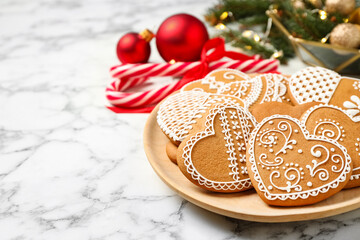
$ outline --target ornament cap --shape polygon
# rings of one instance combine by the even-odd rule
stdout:
[[[154,33],[147,29],[145,29],[139,33],[140,37],[146,41],[146,42],[150,42],[154,37],[155,36]]]

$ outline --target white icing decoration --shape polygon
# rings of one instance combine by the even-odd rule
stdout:
[[[283,163],[283,159],[280,157],[278,157],[274,158],[274,161],[269,161],[267,155],[268,154],[263,153],[259,156],[259,160],[263,165],[268,166],[278,166],[282,164]]]
[[[317,67],[308,67],[296,73],[291,76],[289,83],[289,88],[291,93],[299,104],[316,101],[316,102],[320,102],[327,103],[329,102],[341,79],[341,76],[335,72],[325,68]]]
[[[337,163],[341,162],[341,166],[338,170],[337,166],[333,165],[331,168],[332,171],[335,172],[341,172],[341,171],[344,166],[344,161],[342,157],[338,154],[335,154],[331,156],[331,160],[335,163],[337,164]]]
[[[248,154],[249,158],[247,160],[251,166],[250,168],[254,175],[254,181],[257,183],[259,191],[263,192],[265,197],[270,200],[274,200],[278,199],[283,201],[288,199],[295,200],[299,198],[306,199],[310,196],[314,197],[320,194],[328,192],[331,188],[337,188],[339,184],[347,180],[347,176],[351,171],[351,160],[345,148],[334,140],[325,138],[321,136],[310,135],[303,124],[298,120],[289,116],[281,115],[273,115],[273,116],[266,118],[254,128],[251,134],[248,145]],[[260,160],[255,160],[255,149],[256,137],[259,133],[259,132],[268,121],[273,121],[275,120],[282,122],[288,122],[291,127],[290,122],[294,122],[299,128],[306,140],[315,140],[319,142],[317,145],[312,148],[312,154],[319,157],[323,157],[323,155],[318,148],[324,147],[321,143],[322,142],[331,144],[341,151],[341,155],[337,154],[333,154],[329,162],[333,163],[331,167],[329,165],[328,169],[334,172],[336,175],[333,180],[323,184],[322,186],[317,187],[306,190],[297,191],[296,185],[303,186],[301,182],[304,178],[305,174],[302,167],[298,167],[298,172],[294,170],[292,175],[288,174],[286,186],[276,186],[283,189],[287,193],[271,193],[265,185],[259,172],[256,162]],[[316,176],[320,175],[322,162],[319,162],[314,159],[312,168],[309,164],[312,174]],[[280,177],[277,169],[278,173],[274,173],[271,177],[272,181],[271,184],[275,187],[273,184],[274,180]],[[282,167],[285,171],[287,170],[285,166],[291,166],[287,163]],[[323,173],[322,178],[326,177]],[[330,154],[328,149],[326,153]],[[341,168],[339,165],[341,160]],[[296,175],[299,171],[300,175]]]
[[[205,85],[206,84],[210,85],[209,86],[209,89],[216,90],[220,89],[221,88],[225,85],[225,82],[219,81],[216,80],[214,76],[210,76],[212,77],[207,77],[203,79],[202,79],[201,83]]]
[[[291,146],[291,144],[295,145],[297,141],[293,140],[289,140],[292,134],[292,129],[289,123],[285,121],[282,121],[278,123],[278,130],[275,129],[264,132],[260,137],[260,141],[263,145],[267,146],[272,144],[274,143],[276,138],[273,136],[277,133],[278,133],[285,139],[285,143],[283,147],[277,152],[275,154],[276,157],[279,153],[283,153],[286,154],[286,149],[292,150],[294,146]],[[289,133],[287,135],[283,132],[286,132],[288,129]],[[270,134],[270,133],[273,134],[269,136],[265,136]],[[266,139],[268,140],[263,140]]]
[[[195,123],[197,119],[202,117],[202,116],[210,106],[217,103],[226,102],[236,103],[242,101],[240,99],[236,101],[225,96],[220,96],[204,92],[190,91],[183,91],[170,96],[165,100],[160,105],[157,115],[157,121],[160,127],[172,140],[177,141],[183,141],[188,134],[192,127],[191,125]]]
[[[235,151],[234,147],[234,143],[232,137],[231,138],[230,127],[229,122],[225,111],[220,111],[220,115],[221,125],[223,128],[222,132],[224,133],[226,142],[225,146],[228,148],[228,152],[227,152],[229,155],[228,159],[230,162],[229,166],[231,170],[230,174],[228,175],[232,175],[233,179],[236,181],[240,180],[239,175],[238,163],[235,161],[237,160]]]
[[[249,177],[241,179],[240,180],[237,159],[241,162],[245,162],[245,155],[241,154],[237,157],[235,148],[234,147],[234,138],[231,133],[230,123],[226,114],[226,110],[230,109],[237,112],[237,118],[240,122],[240,126],[243,133],[243,140],[246,143],[252,127],[256,125],[254,117],[238,104],[229,102],[218,104],[211,109],[206,117],[205,126],[205,130],[197,133],[188,140],[183,148],[183,155],[182,155],[187,171],[195,181],[208,188],[219,190],[223,190],[240,191],[244,189],[248,189],[251,185]],[[220,114],[221,125],[225,136],[225,145],[228,150],[229,158],[228,158],[230,170],[229,174],[233,177],[234,181],[222,182],[214,181],[206,178],[199,173],[193,164],[191,154],[193,148],[196,144],[200,140],[215,134],[214,127],[214,120],[216,115]],[[247,171],[243,168],[241,168],[241,173],[246,175]]]
[[[350,98],[351,101],[345,101],[343,104],[343,105],[346,109],[345,112],[349,115],[350,115],[353,120],[356,121],[360,121],[360,114],[359,116],[360,110],[360,99],[358,96],[352,95]]]
[[[358,79],[354,79],[357,81],[354,81],[353,86],[355,90],[359,90],[360,92],[360,81]]]
[[[251,78],[246,74],[240,71],[235,69],[225,68],[220,68],[222,69],[217,69],[212,71],[205,76],[204,78],[199,80],[193,81],[183,86],[180,91],[185,91],[185,90],[188,86],[193,84],[195,82],[199,82],[204,85],[210,84],[209,85],[209,89],[215,90],[219,90],[219,88],[224,88],[227,84],[223,81],[215,79],[210,79],[216,77],[212,75],[216,74],[214,73],[225,71],[223,75],[223,78],[227,80],[234,80],[236,75],[237,76],[245,80],[251,80]],[[191,89],[192,92],[195,89]]]
[[[359,142],[360,144],[360,138],[357,138],[356,140],[357,142],[355,144],[356,148],[357,146],[356,151],[359,152],[359,148],[358,147],[360,146]],[[360,170],[360,165],[359,167],[353,168],[353,172],[359,170]],[[358,155],[360,156],[360,152]]]
[[[258,77],[258,78],[265,77],[266,81],[266,92],[262,100],[261,99],[261,103],[266,102],[274,101],[275,102],[282,102],[282,98],[286,93],[287,90],[286,86],[287,78],[279,74],[264,74],[259,76]]]
[[[246,148],[245,143],[241,143],[237,142],[238,147],[238,151],[246,151]]]
[[[230,115],[231,113],[230,119],[237,119],[237,115],[235,114],[238,114],[234,111],[229,111]]]
[[[237,70],[231,69],[230,71],[229,69],[223,74],[223,78],[226,79],[231,80],[235,80],[236,76],[237,76],[244,79],[244,80],[249,79],[249,76],[246,74]],[[215,71],[211,72],[211,73],[215,73],[213,72]],[[223,68],[222,70],[224,70]]]
[[[235,131],[233,132],[236,137],[236,140],[243,139],[242,133],[238,131]]]
[[[301,191],[302,191],[302,187],[297,183],[299,183],[301,179],[300,172],[298,169],[291,167],[292,168],[288,168],[285,172],[284,175],[287,181],[286,182],[286,186],[278,186],[273,182],[273,178],[280,178],[281,176],[280,172],[278,171],[273,171],[270,175],[270,181],[272,185],[276,188],[280,190],[284,190],[288,192],[289,192],[293,189],[298,192]],[[292,171],[296,173],[296,175],[293,174],[289,175],[289,172]]]
[[[233,126],[231,127],[234,129],[239,129],[240,127],[238,122],[236,121],[232,121]]]
[[[350,180],[358,180],[360,178],[360,174],[355,174],[357,175],[352,175],[350,178]]]
[[[317,124],[315,128],[314,129],[313,134],[316,135],[320,135],[324,137],[330,138],[336,140],[336,141],[340,139],[341,135],[341,130],[338,125],[330,121],[328,121],[324,120]],[[327,126],[324,131],[324,126],[327,124],[332,126],[335,128],[336,132],[328,128]],[[318,130],[319,128],[320,127],[321,131],[319,131]],[[319,134],[316,134],[317,132],[318,131],[318,133]],[[319,126],[323,126],[323,127],[321,127]]]
[[[255,79],[248,80],[236,81],[232,83],[225,84],[223,87],[218,90],[217,94],[221,94],[230,95],[237,97],[241,99],[249,106],[256,102],[260,95],[262,90],[262,83],[261,79],[253,78]],[[234,92],[230,90],[235,90],[235,92]],[[249,90],[250,87],[250,92]]]
[[[187,136],[189,128],[191,124],[199,115],[204,109],[205,102],[210,98],[210,94],[203,92],[185,91],[187,92],[180,92],[169,97],[160,105],[159,110],[157,116],[157,121],[160,127],[169,137],[175,141],[181,141]]]
[[[329,176],[329,174],[327,170],[323,168],[317,168],[320,166],[324,164],[329,160],[330,156],[329,150],[325,147],[323,145],[319,145],[319,144],[312,147],[310,153],[311,151],[312,156],[319,158],[323,155],[322,154],[320,150],[316,150],[315,152],[315,149],[320,148],[326,151],[326,156],[324,160],[320,162],[319,162],[315,159],[312,160],[313,166],[313,167],[310,165],[306,165],[306,168],[308,168],[310,172],[310,176],[314,178],[316,174],[319,173],[319,178],[321,181],[325,181],[328,180]]]
[[[224,68],[226,69],[221,69],[215,70],[211,72],[206,76],[202,79],[195,81],[189,83],[182,87],[181,92],[187,91],[186,90],[190,84],[191,86],[194,82],[198,82],[203,85],[209,85],[210,90],[216,90],[216,94],[231,95],[242,99],[247,106],[251,105],[258,100],[262,90],[262,83],[261,79],[252,79],[246,74],[240,71],[232,69],[228,69]],[[223,75],[223,79],[215,79],[214,73],[226,70]],[[229,82],[229,80],[235,80],[235,75],[242,79],[238,81]],[[189,89],[192,91],[195,89]],[[226,79],[228,81],[223,81]],[[247,90],[250,88],[250,91]]]
[[[215,90],[217,94],[231,95],[239,98],[243,100],[247,107],[251,106],[254,103],[258,100],[262,92],[263,84],[262,77],[265,77],[266,87],[265,93],[261,102],[268,102],[273,101],[280,102],[285,101],[290,101],[289,99],[285,99],[284,96],[287,90],[286,86],[289,79],[279,74],[266,74],[260,75],[252,79],[246,74],[236,70],[231,69],[227,69],[224,73],[222,79],[217,79],[212,73],[219,71],[223,71],[225,69],[217,70],[210,73],[204,78],[194,82],[199,82],[203,85],[208,85],[210,90]],[[237,78],[234,76],[239,76],[242,80],[231,82],[223,80],[234,80]],[[192,82],[185,85],[180,91],[185,91],[185,90],[189,84],[194,84]]]

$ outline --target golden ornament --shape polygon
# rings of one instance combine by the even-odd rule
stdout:
[[[310,2],[314,7],[319,9],[322,8],[322,1],[320,0],[308,0],[308,2]]]
[[[215,26],[218,22],[218,20],[215,15],[216,14],[212,13],[210,14],[204,16],[206,17],[204,17],[207,22],[210,22],[208,23],[212,26]]]
[[[326,11],[330,13],[340,13],[344,15],[348,15],[352,13],[355,9],[355,0],[326,0],[325,7]]]
[[[359,27],[355,24],[347,23],[343,23],[338,25],[334,28],[330,34],[330,44],[350,48],[358,48],[360,45],[360,31]]]
[[[293,2],[293,7],[296,9],[304,9],[305,7],[305,5],[303,1],[301,0],[296,0],[294,1]]]

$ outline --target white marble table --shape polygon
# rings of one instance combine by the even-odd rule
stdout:
[[[117,115],[104,108],[104,88],[109,81],[108,68],[117,62],[114,51],[118,38],[127,31],[139,31],[146,27],[155,30],[166,17],[179,12],[188,12],[200,17],[213,2],[203,0],[195,1],[189,0],[174,1],[162,0],[126,1],[122,0],[54,1],[0,0],[0,239],[107,239],[304,239],[355,239],[360,235],[360,210],[320,220],[283,224],[270,224],[249,222],[227,218],[204,210],[184,200],[168,188],[157,176],[148,163],[143,150],[142,137],[143,128],[147,115]],[[296,60],[280,69],[287,73],[304,66]],[[155,50],[151,61],[162,61]]]

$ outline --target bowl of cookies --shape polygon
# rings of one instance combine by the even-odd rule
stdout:
[[[321,67],[308,67],[289,76],[278,74],[247,75],[236,70],[226,69],[215,70],[202,79],[187,84],[182,89],[163,100],[150,115],[146,124],[144,134],[144,146],[147,157],[154,170],[165,183],[185,199],[201,207],[223,215],[240,219],[262,222],[282,222],[306,220],[327,217],[355,209],[360,206],[360,122],[360,80],[341,76],[337,73]]]

